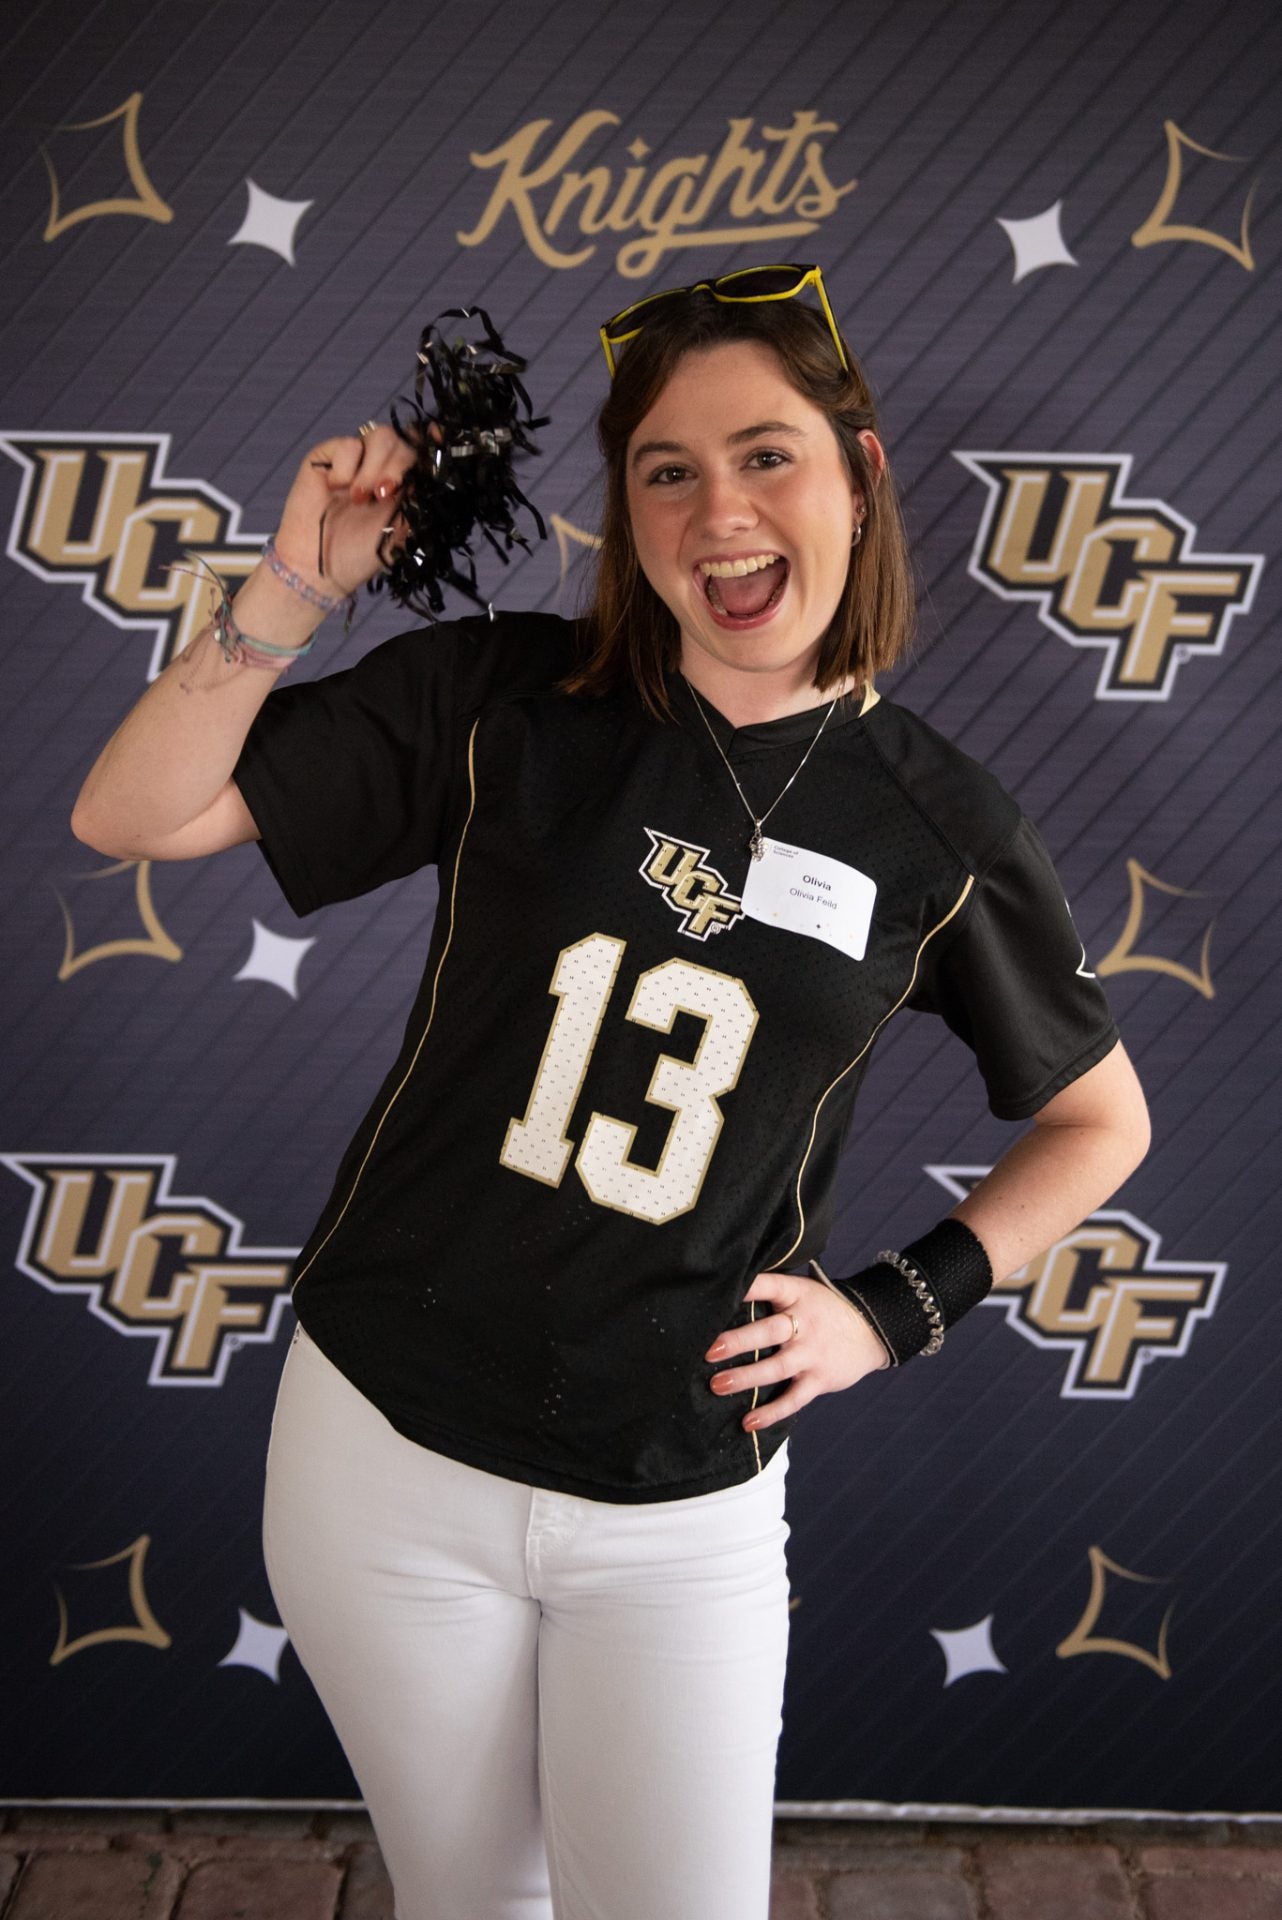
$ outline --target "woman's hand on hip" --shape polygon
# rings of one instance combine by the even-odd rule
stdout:
[[[807,1277],[781,1272],[760,1273],[745,1297],[757,1306],[756,1320],[721,1333],[704,1356],[712,1364],[746,1357],[746,1364],[723,1365],[710,1382],[712,1392],[726,1397],[787,1381],[787,1389],[767,1403],[749,1409],[741,1423],[747,1431],[762,1429],[789,1417],[821,1394],[842,1390],[890,1363],[885,1348],[858,1310],[833,1289]],[[760,1360],[751,1357],[771,1347],[776,1350]]]

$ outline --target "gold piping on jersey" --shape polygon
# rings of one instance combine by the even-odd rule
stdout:
[[[394,1090],[376,1125],[347,1197],[335,1221],[306,1264],[293,1280],[291,1295],[340,1226],[356,1194],[360,1181],[373,1153],[384,1124],[413,1073],[434,1019],[440,977],[453,940],[457,885],[463,850],[475,805],[474,742],[479,720],[473,723],[468,743],[469,807],[463,826],[451,884],[449,929],[433,980],[431,1000],[426,1024],[401,1081]]]
[[[798,1216],[798,1227],[793,1243],[769,1271],[780,1271],[793,1255],[804,1236],[806,1219],[801,1193],[802,1183],[816,1137],[819,1115],[828,1097],[840,1083],[866,1056],[882,1027],[902,1006],[911,993],[917,978],[922,954],[929,943],[960,911],[975,884],[973,875],[968,874],[960,895],[942,919],[924,935],[915,954],[909,979],[900,997],[874,1025],[863,1047],[832,1081],[820,1097],[813,1114],[809,1140],[801,1160],[795,1184],[795,1198]]]

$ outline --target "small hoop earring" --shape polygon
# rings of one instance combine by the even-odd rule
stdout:
[[[855,524],[851,542],[852,549],[857,548],[862,540],[863,534],[863,524],[862,520]]]

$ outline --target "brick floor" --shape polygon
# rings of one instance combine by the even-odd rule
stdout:
[[[343,1870],[338,1864],[327,1861],[274,1860],[260,1857],[252,1860],[222,1860],[197,1866],[191,1872],[181,1892],[174,1920],[334,1920],[342,1888]]]
[[[1117,1850],[1085,1841],[1074,1844],[1049,1843],[981,1845],[976,1852],[981,1881],[992,1920],[1135,1920],[1136,1908],[1133,1893]]]
[[[76,1826],[59,1825],[48,1828],[23,1826],[4,1835],[0,1844],[16,1852],[104,1852],[111,1846],[111,1835],[87,1824],[94,1816],[76,1812]]]
[[[351,1851],[338,1920],[394,1920],[394,1913],[392,1888],[377,1846],[368,1842],[368,1831],[365,1844],[358,1845]]]
[[[28,1859],[19,1879],[11,1904],[5,1909],[6,1920],[168,1920],[181,1884],[181,1867],[175,1862],[156,1855],[64,1851],[43,1853]]]
[[[1200,1825],[1118,1822],[1097,1827],[1043,1828],[784,1820],[777,1825],[771,1920],[1282,1920],[1282,1837],[1276,1824],[1225,1821]],[[367,1819],[360,1812],[275,1813],[32,1808],[0,1811],[0,1920],[393,1920],[391,1888]]]
[[[970,1886],[957,1874],[922,1868],[903,1870],[877,1868],[834,1876],[821,1891],[826,1897],[830,1920],[977,1920],[977,1908]]]
[[[1276,1879],[1227,1878],[1220,1875],[1197,1876],[1183,1878],[1165,1878],[1152,1882],[1147,1895],[1146,1920],[1282,1920],[1282,1888]]]
[[[773,1879],[770,1908],[770,1920],[820,1920],[817,1889],[811,1876],[785,1870],[776,1872]]]
[[[1282,1920],[1282,1846],[1199,1846],[1179,1845],[1139,1847],[1134,1863],[1145,1894],[1144,1920]]]
[[[1153,1875],[1224,1873],[1230,1875],[1247,1874],[1254,1876],[1282,1878],[1282,1845],[1259,1844],[1249,1848],[1222,1846],[1191,1847],[1185,1846],[1144,1847],[1139,1852],[1138,1863],[1142,1872]]]

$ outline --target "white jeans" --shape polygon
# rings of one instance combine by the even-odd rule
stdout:
[[[269,1454],[265,1538],[268,1572],[284,1624],[333,1721],[365,1796],[396,1891],[397,1920],[765,1920],[768,1912],[772,1800],[787,1637],[783,1451],[753,1480],[719,1493],[663,1503],[616,1505],[526,1487],[448,1460],[401,1437],[299,1330],[283,1376]]]

